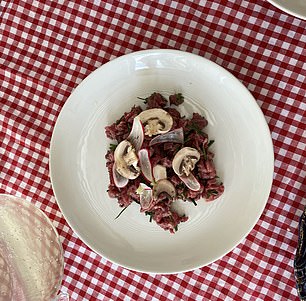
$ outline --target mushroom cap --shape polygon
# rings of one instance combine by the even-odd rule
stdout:
[[[142,112],[138,115],[138,116],[144,127],[145,133],[145,135],[151,136],[159,134],[167,133],[171,128],[173,124],[173,119],[170,114],[166,111],[162,109],[158,108],[152,108],[154,109],[149,109]]]
[[[199,161],[200,157],[200,154],[198,150],[194,148],[189,147],[185,147],[183,148],[177,152],[173,159],[172,163],[172,167],[175,173],[179,176],[185,175],[188,176],[195,167],[195,164]]]
[[[132,144],[128,141],[127,140],[123,140],[123,141],[119,143],[115,150],[114,155],[116,170],[120,175],[128,179],[134,179],[138,177],[140,173],[140,169],[137,165],[138,161],[138,158],[136,154],[135,149]]]
[[[163,179],[167,179],[167,171],[165,166],[158,164],[153,167],[153,177],[156,182],[159,180]]]
[[[167,193],[171,198],[175,198],[176,195],[176,191],[174,185],[168,180],[166,179],[162,179],[157,181],[153,188],[153,196],[155,199],[158,198],[159,194],[163,192]]]

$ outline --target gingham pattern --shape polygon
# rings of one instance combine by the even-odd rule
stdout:
[[[164,0],[156,1],[29,1],[1,1],[0,105],[0,192],[23,196],[36,203],[51,219],[59,231],[65,252],[65,273],[61,290],[70,294],[72,300],[292,300],[298,300],[293,273],[293,261],[297,243],[297,231],[298,221],[305,203],[305,118],[306,22],[282,12],[266,1],[261,0],[173,1]],[[275,170],[273,186],[268,203],[259,221],[249,235],[230,253],[208,266],[191,272],[165,276],[156,276],[133,272],[117,266],[94,253],[79,240],[66,223],[54,199],[48,174],[48,156],[52,130],[61,108],[72,91],[87,75],[107,61],[126,53],[148,48],[173,48],[195,53],[214,61],[229,70],[248,87],[261,107],[271,130],[275,151]]]

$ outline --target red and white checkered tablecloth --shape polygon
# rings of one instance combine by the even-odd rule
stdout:
[[[62,0],[52,1],[8,1],[1,1],[0,26],[0,192],[24,197],[35,203],[48,215],[59,232],[65,253],[65,270],[61,291],[70,293],[71,300],[288,300],[298,300],[293,271],[293,262],[297,244],[297,231],[299,218],[306,203],[305,192],[306,28],[306,22],[282,12],[265,0],[192,1],[186,0],[132,1],[66,1]],[[71,230],[56,204],[50,183],[48,161],[51,134],[59,112],[73,89],[91,72],[111,59],[130,52],[149,48],[172,48],[195,53],[214,61],[233,73],[252,93],[263,111],[272,133],[275,155],[275,169],[273,187],[266,207],[259,221],[249,235],[230,253],[208,266],[187,273],[154,276],[125,269],[102,258],[86,246]]]

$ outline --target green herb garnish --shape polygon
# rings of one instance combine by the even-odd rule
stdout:
[[[194,199],[190,199],[191,202],[196,206],[197,206],[197,204],[195,200]]]
[[[121,116],[121,118],[116,121],[116,125],[117,125],[123,120],[124,116],[125,115]]]
[[[207,159],[207,153],[204,146],[202,151],[203,153],[203,157],[206,162]]]
[[[176,190],[179,191],[177,190],[182,190],[182,192],[178,194],[178,198],[184,200],[185,200],[186,196],[185,185],[184,183],[180,183],[176,185]]]
[[[176,105],[179,105],[183,103],[184,101],[184,95],[183,97],[182,93],[177,93],[174,95],[176,100]],[[170,100],[170,104],[172,104],[171,101],[171,97]]]
[[[206,149],[204,148],[206,147],[203,147],[202,151],[204,160],[206,161],[208,156],[207,155],[207,151],[205,150],[207,149],[215,142],[214,140],[210,140],[208,143]]]
[[[190,137],[189,137],[185,139],[184,140],[184,144],[185,144],[190,141]]]
[[[174,228],[175,232],[179,231],[178,230],[178,226],[177,224]]]
[[[110,144],[109,148],[111,151],[115,151],[115,150],[117,146],[117,144]]]
[[[208,199],[211,195],[218,195],[218,191],[214,189],[210,189],[212,190],[207,190],[207,195],[206,195]]]
[[[148,100],[149,97],[144,98],[140,97],[136,97],[139,99],[144,101],[144,104],[147,104]]]
[[[207,148],[209,148],[215,141],[214,140],[210,140],[208,143]]]
[[[185,185],[184,183],[180,183],[176,185],[176,189],[182,189],[186,186]]]
[[[115,219],[119,218],[122,213],[129,207],[127,206],[123,208],[120,212],[115,218]]]
[[[186,127],[189,131],[188,130],[187,135],[189,135],[191,131],[194,131],[200,135],[207,137],[206,136],[206,135],[202,130],[196,123],[192,122],[191,123],[191,124],[186,126]]]
[[[150,217],[149,222],[153,222],[152,221],[154,214],[154,212],[147,211],[149,212],[145,212],[145,215],[149,215]]]

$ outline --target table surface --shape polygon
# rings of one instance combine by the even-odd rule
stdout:
[[[306,21],[290,16],[264,0],[192,1],[101,1],[29,1],[1,1],[0,105],[0,192],[24,197],[34,203],[48,215],[59,232],[65,253],[65,267],[61,290],[70,294],[72,300],[283,300],[298,300],[294,276],[293,263],[297,244],[299,219],[305,206],[305,125]],[[149,48],[172,48],[194,53],[214,61],[234,74],[252,93],[262,110],[271,131],[275,155],[275,169],[272,189],[265,210],[252,231],[240,244],[224,257],[205,267],[190,272],[170,275],[152,275],[127,270],[96,254],[79,239],[66,222],[55,200],[50,181],[48,161],[51,135],[59,112],[73,89],[91,72],[108,61],[127,53]]]

